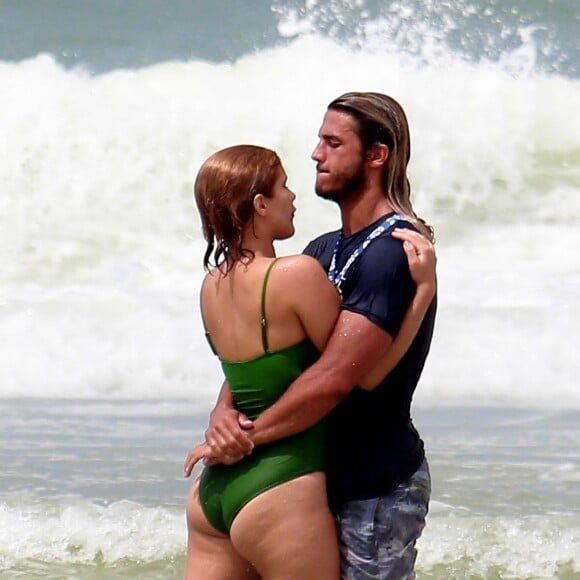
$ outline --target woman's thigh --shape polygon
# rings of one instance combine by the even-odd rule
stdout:
[[[257,580],[259,577],[253,566],[238,553],[232,544],[230,537],[216,530],[208,521],[201,507],[199,499],[199,480],[192,487],[187,500],[187,513],[188,541],[185,580],[194,580]]]
[[[234,520],[230,532],[233,546],[247,560],[252,562],[263,580],[339,580],[339,557],[336,527],[327,504],[325,478],[323,473],[312,473],[279,485],[264,492],[244,506]]]

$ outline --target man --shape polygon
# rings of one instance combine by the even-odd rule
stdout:
[[[328,415],[328,494],[340,528],[342,577],[347,579],[360,580],[367,578],[414,579],[415,544],[425,524],[430,494],[430,477],[422,440],[412,424],[410,413],[411,400],[424,365],[432,337],[436,306],[434,298],[408,351],[387,377],[378,377],[374,389],[366,390],[355,387],[386,353],[416,292],[402,244],[390,235],[394,226],[413,227],[425,236],[418,253],[432,253],[432,229],[413,213],[406,170],[410,155],[409,129],[404,111],[394,99],[379,93],[346,93],[329,104],[312,157],[317,163],[316,194],[337,203],[341,212],[343,230],[326,234],[311,242],[304,252],[318,259],[343,296],[342,311],[329,343],[318,361],[302,374],[276,403],[250,424],[234,411],[227,385],[222,391],[205,437],[216,456],[234,456],[249,452],[253,444],[258,445],[299,432]],[[249,428],[245,435],[238,425]]]

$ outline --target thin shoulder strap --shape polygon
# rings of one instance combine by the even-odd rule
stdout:
[[[279,258],[274,258],[270,263],[266,271],[262,287],[261,297],[261,301],[260,322],[261,326],[262,346],[265,353],[269,353],[269,348],[267,334],[266,309],[266,292],[268,280],[272,269],[275,263]]]

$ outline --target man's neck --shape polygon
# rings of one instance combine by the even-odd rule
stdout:
[[[383,216],[390,212],[394,211],[382,193],[367,192],[366,194],[344,201],[340,204],[340,208],[342,220],[342,231],[345,236],[349,236],[354,234],[368,226]]]

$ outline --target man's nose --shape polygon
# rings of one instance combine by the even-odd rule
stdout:
[[[311,155],[311,159],[315,161],[321,161],[322,157],[321,144],[319,143],[312,152]]]

